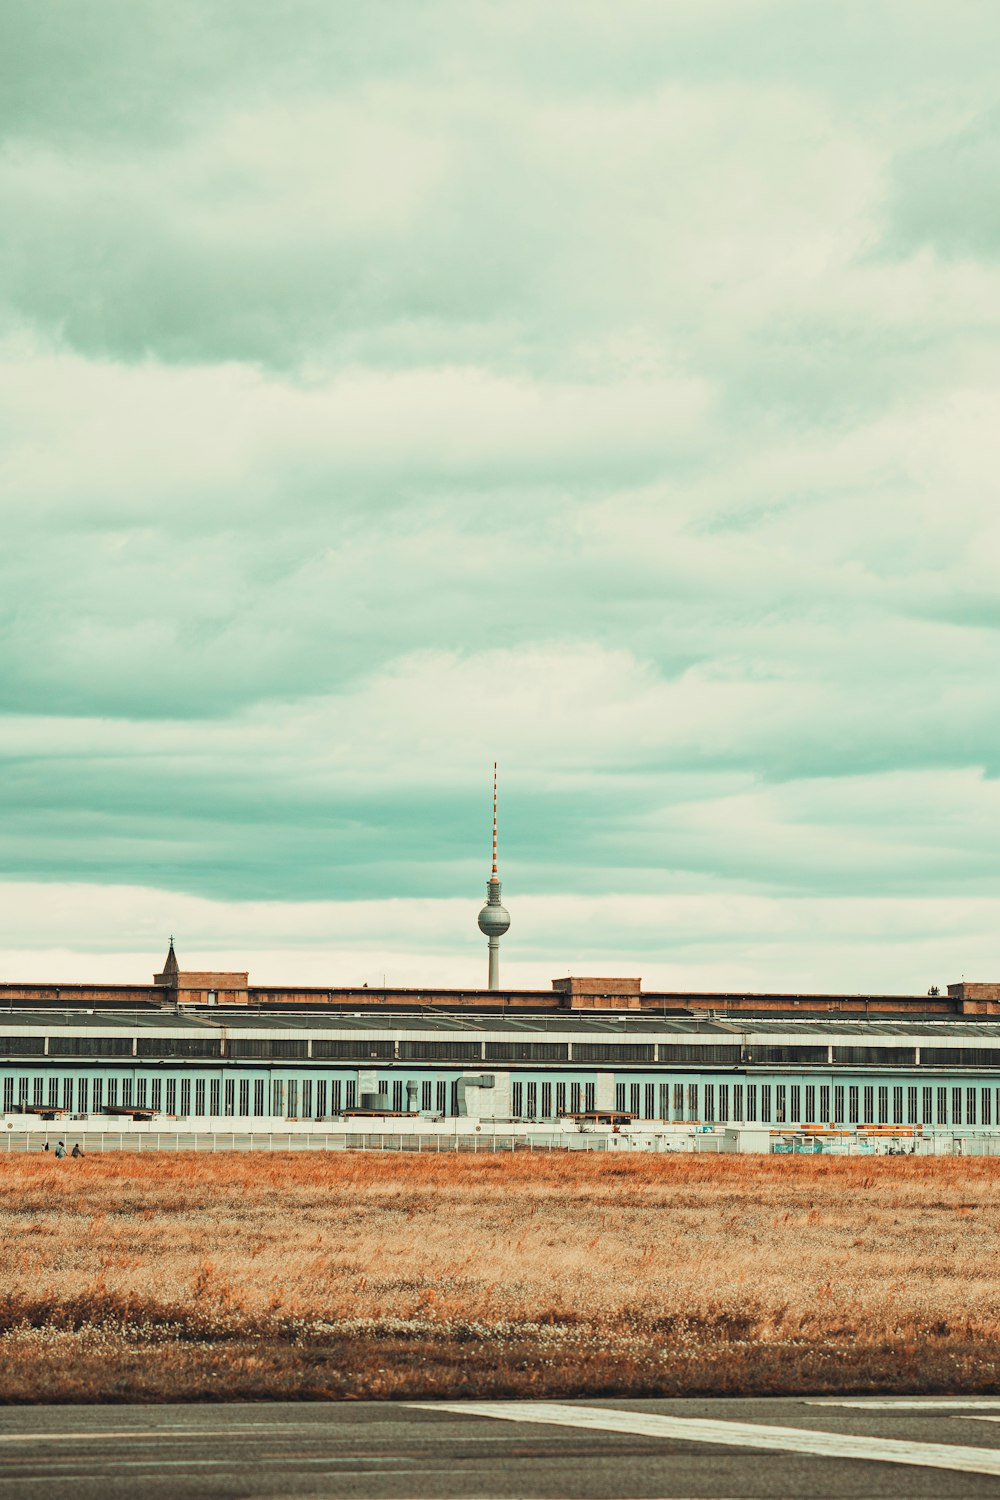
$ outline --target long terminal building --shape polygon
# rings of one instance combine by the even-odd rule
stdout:
[[[507,1125],[615,1113],[642,1125],[708,1129],[736,1126],[766,1130],[992,1130],[1000,1125],[1000,985],[952,985],[945,996],[717,995],[642,992],[639,980],[560,978],[551,991],[253,990],[245,974],[181,971],[171,942],[167,962],[151,986],[7,985],[0,988],[0,1072],[6,1121],[48,1113],[90,1123],[143,1115],[187,1128],[272,1128],[277,1122],[337,1120],[353,1112],[430,1119],[470,1117]]]

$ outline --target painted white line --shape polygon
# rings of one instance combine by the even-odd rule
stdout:
[[[993,1410],[1000,1411],[1000,1400],[971,1397],[966,1399],[958,1398],[865,1398],[853,1399],[825,1398],[804,1398],[803,1404],[818,1406],[851,1408],[862,1410],[922,1410],[931,1412],[937,1410]]]
[[[288,1423],[254,1424],[242,1423],[215,1429],[210,1428],[166,1427],[137,1428],[118,1431],[110,1430],[65,1431],[50,1433],[31,1432],[13,1433],[0,1433],[0,1443],[98,1441],[127,1438],[131,1441],[154,1441],[166,1438],[177,1438],[188,1442],[203,1437],[225,1437],[237,1432],[266,1435],[289,1431],[307,1434],[316,1429],[316,1424]]]
[[[547,1402],[469,1402],[457,1403],[406,1403],[423,1410],[500,1419],[520,1423],[553,1425],[725,1446],[803,1453],[820,1457],[875,1461],[1000,1476],[1000,1452],[991,1449],[904,1441],[721,1420],[699,1419],[602,1408],[579,1407]]]
[[[46,1433],[24,1433],[0,1434],[0,1442],[7,1443],[28,1442],[77,1441],[98,1440],[98,1441],[152,1436],[152,1434],[126,1430],[121,1431]]]

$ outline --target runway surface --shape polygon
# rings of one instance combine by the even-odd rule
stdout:
[[[932,1398],[538,1402],[373,1403],[118,1407],[32,1407],[0,1409],[0,1500],[70,1494],[77,1500],[227,1500],[341,1496],[377,1500],[490,1500],[647,1500],[868,1500],[875,1497],[938,1500],[1000,1495],[1000,1398]]]

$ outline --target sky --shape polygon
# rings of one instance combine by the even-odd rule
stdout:
[[[993,0],[544,0],[282,0],[6,0],[0,17],[0,978],[149,980],[174,932],[182,966],[248,968],[256,983],[485,985],[486,951],[475,921],[489,871],[491,765],[499,761],[501,875],[513,925],[501,948],[505,982],[544,987],[564,973],[641,975],[645,988],[917,992],[963,978],[1000,980],[1000,502],[1000,116],[996,88],[1000,11]]]

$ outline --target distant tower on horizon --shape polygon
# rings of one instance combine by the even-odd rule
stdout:
[[[488,988],[492,991],[499,990],[499,942],[510,926],[510,915],[501,903],[501,882],[498,875],[497,854],[497,765],[495,761],[493,784],[493,821],[492,872],[487,884],[487,901],[479,913],[478,922],[479,928],[488,938],[489,957]]]

